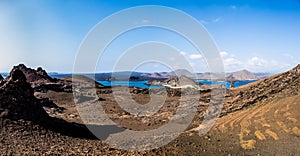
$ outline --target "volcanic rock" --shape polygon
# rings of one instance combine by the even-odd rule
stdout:
[[[157,85],[166,86],[172,88],[185,88],[185,86],[189,86],[193,88],[199,88],[199,86],[194,82],[195,81],[183,75],[180,76],[176,76],[166,80],[150,80],[146,83],[149,85]]]
[[[14,69],[17,69],[21,71],[22,71],[26,78],[28,83],[30,83],[35,92],[46,92],[49,90],[51,90],[59,92],[72,92],[72,87],[71,83],[67,83],[64,81],[60,81],[56,79],[50,77],[45,70],[44,70],[40,67],[37,68],[37,70],[32,69],[27,67],[23,64],[19,64],[18,66],[14,66],[13,70]]]
[[[18,66],[14,66],[13,70],[14,69],[17,69],[21,71],[22,71],[26,78],[28,83],[30,83],[35,92],[41,92],[45,93],[49,90],[55,91],[58,92],[72,92],[72,77],[64,79],[59,79],[51,78],[47,73],[47,72],[40,67],[37,68],[37,70],[32,69],[27,67],[23,64],[19,64]],[[95,82],[97,87],[103,85],[99,85],[101,84]]]
[[[57,80],[50,77],[45,70],[44,70],[40,67],[36,68],[38,69],[36,70],[29,68],[28,68],[23,64],[19,64],[18,66],[14,66],[13,70],[14,69],[18,69],[23,72],[27,80],[27,82],[32,83],[49,82],[56,82]]]
[[[26,78],[22,71],[16,68],[15,68],[10,72],[10,76],[9,76],[0,83],[0,104],[1,118],[6,118],[14,120],[21,119],[23,119],[33,121],[40,121],[44,119],[47,119],[48,116],[41,105],[40,106],[39,100],[35,98],[33,89],[32,89],[30,83],[26,82]]]
[[[11,71],[9,76],[0,82],[0,130],[2,143],[0,143],[0,155],[14,155],[13,153],[18,151],[20,150],[19,146],[25,146],[28,148],[35,146],[41,147],[39,143],[42,142],[46,142],[50,140],[60,141],[66,137],[61,137],[61,135],[84,138],[91,139],[95,138],[84,125],[68,122],[59,118],[51,117],[46,112],[43,107],[47,107],[46,109],[52,109],[54,112],[63,113],[64,108],[58,106],[50,100],[45,98],[41,99],[37,99],[34,95],[34,91],[29,82],[27,82],[26,77],[21,70],[15,68]],[[7,151],[3,151],[3,147],[9,149],[12,153],[8,154]],[[9,141],[9,147],[4,145]],[[29,144],[28,140],[34,142]],[[41,137],[44,140],[40,142]],[[46,140],[45,137],[49,137]],[[21,143],[17,143],[21,140]],[[18,146],[18,148],[13,148]]]

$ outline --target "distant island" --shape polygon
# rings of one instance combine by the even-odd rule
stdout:
[[[154,73],[147,72],[125,71],[114,72],[98,73],[98,72],[94,74],[83,74],[92,77],[96,76],[95,77],[96,80],[100,80],[102,81],[109,80],[107,81],[122,80],[140,81],[147,80],[164,80],[169,79],[176,76],[185,76],[192,79],[197,80],[218,80],[217,74],[208,72],[200,73],[194,73],[194,74],[185,69],[177,69],[177,70],[169,72],[152,72]],[[225,77],[225,81],[232,81],[232,80],[236,81],[255,80],[259,80],[265,78],[273,74],[267,73],[255,73],[244,69],[239,71],[225,73],[224,75]],[[61,78],[67,76],[71,76],[72,74],[71,73],[67,74],[64,74],[56,72],[50,72],[52,73],[47,73],[52,77],[57,78]]]

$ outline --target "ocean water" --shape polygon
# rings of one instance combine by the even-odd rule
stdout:
[[[150,86],[146,84],[148,82],[146,81],[96,81],[99,83],[103,85],[108,87],[111,86],[128,86],[132,87],[145,88],[164,88],[164,86]]]
[[[98,82],[105,86],[109,87],[110,86],[128,86],[142,88],[163,88],[163,86],[150,86],[146,84],[148,82],[146,81],[96,81]],[[196,82],[209,85],[216,84],[224,84],[228,89],[230,86],[230,82],[222,81],[218,81],[200,80],[195,80]],[[239,81],[235,82],[235,87],[237,87],[251,83],[257,81],[255,80],[248,80],[244,81]]]
[[[218,81],[202,80],[195,80],[196,82],[208,85],[217,84],[223,84],[227,87],[225,88],[230,88],[230,86],[231,82],[223,81]],[[257,81],[255,80],[247,80],[243,81],[237,81],[234,83],[234,87],[236,88],[241,86]]]

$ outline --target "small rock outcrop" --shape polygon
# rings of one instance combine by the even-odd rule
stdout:
[[[177,96],[181,96],[182,94],[186,95],[190,94],[191,95],[199,94],[199,90],[203,90],[200,86],[204,85],[202,84],[198,84],[193,80],[187,77],[187,76],[182,75],[180,76],[176,76],[166,80],[150,80],[146,83],[149,85],[165,86],[167,90],[168,96],[173,96],[171,97]]]
[[[4,79],[0,73],[0,81]]]
[[[163,85],[168,85],[172,87],[179,87],[183,86],[188,85],[196,86],[196,83],[194,82],[195,81],[185,76],[181,75],[182,76],[177,76],[167,80],[163,81]]]
[[[195,81],[183,75],[179,76],[176,76],[166,80],[150,80],[146,83],[149,85],[152,85],[165,86],[169,88],[191,88],[200,89],[199,85],[196,84]]]
[[[22,71],[16,68],[15,68],[10,72],[10,76],[0,82],[0,118],[7,118],[12,120],[16,120],[21,119],[33,121],[39,121],[39,122],[48,118],[48,115],[43,108],[38,99],[34,96],[34,92],[30,85],[26,80],[26,78]]]

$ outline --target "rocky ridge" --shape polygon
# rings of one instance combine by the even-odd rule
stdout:
[[[229,98],[227,103],[225,103],[225,108],[222,114],[224,115],[228,112],[232,112],[243,108],[259,102],[263,102],[267,100],[274,100],[279,99],[282,97],[296,95],[299,93],[300,83],[300,64],[295,67],[289,71],[279,74],[270,77],[250,84],[245,86],[234,89],[229,92],[231,98]]]

